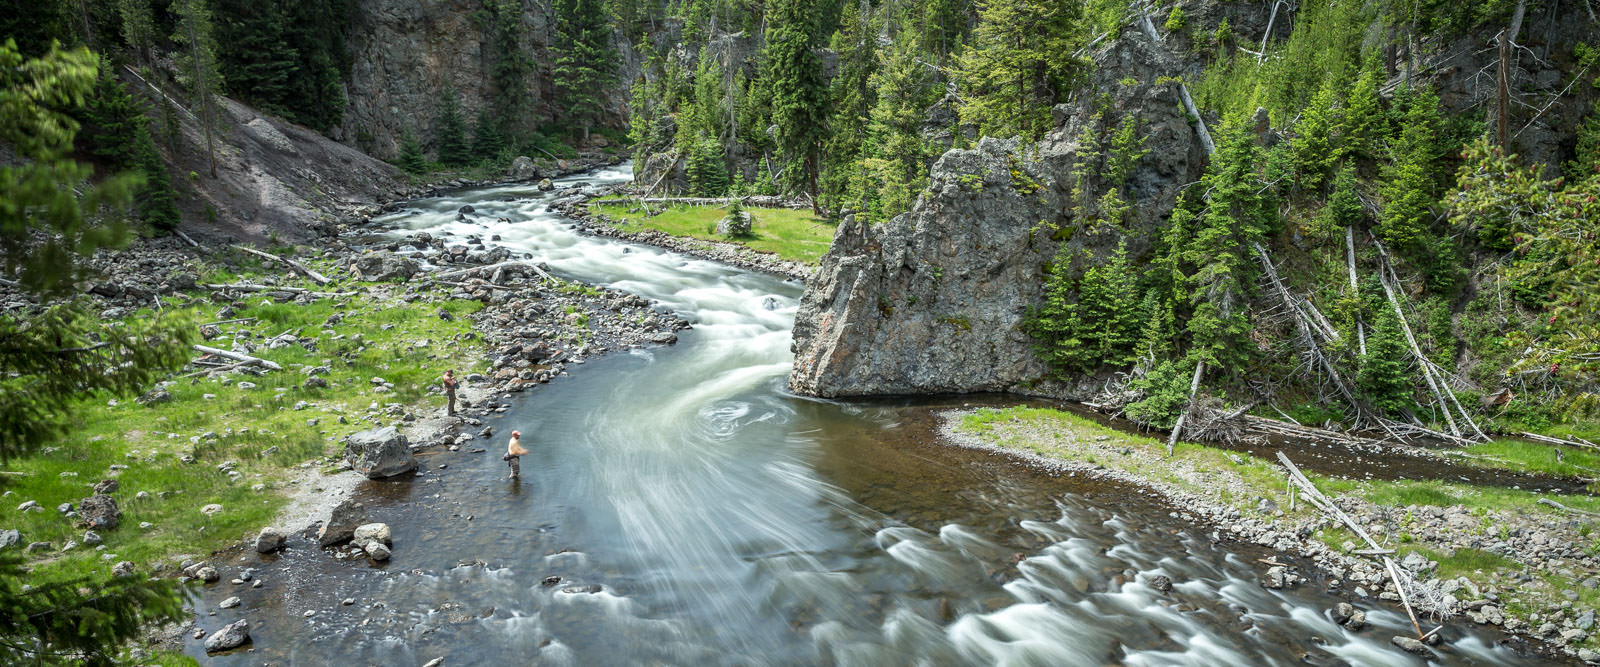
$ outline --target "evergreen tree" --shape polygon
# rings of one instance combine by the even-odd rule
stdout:
[[[216,153],[214,139],[216,120],[216,98],[223,85],[217,61],[217,47],[213,35],[213,28],[210,10],[205,0],[173,0],[170,9],[177,18],[177,28],[172,37],[182,48],[177,53],[179,78],[184,82],[200,111],[199,115],[206,137],[210,176],[216,177]]]
[[[1073,253],[1064,242],[1058,249],[1051,264],[1046,269],[1042,304],[1031,311],[1025,321],[1025,329],[1034,340],[1034,349],[1038,356],[1061,377],[1066,377],[1071,371],[1082,368],[1092,361],[1093,348],[1081,338],[1081,317],[1076,292],[1079,284],[1073,266]]]
[[[409,129],[402,134],[400,150],[397,160],[398,165],[406,172],[414,175],[425,173],[428,169],[427,160],[420,143],[414,134]]]
[[[448,84],[439,113],[435,118],[433,136],[437,159],[441,164],[452,167],[467,165],[473,161],[466,131],[466,124],[459,100],[453,89]]]
[[[495,160],[508,148],[508,141],[486,107],[479,111],[473,127],[471,153],[476,156],[479,162]]]
[[[1386,134],[1385,119],[1380,104],[1378,92],[1380,74],[1375,67],[1364,69],[1346,98],[1340,127],[1343,133],[1333,147],[1341,157],[1347,156],[1351,159],[1366,160],[1378,157],[1378,140]]]
[[[1594,107],[1584,121],[1583,125],[1579,130],[1574,159],[1566,164],[1564,173],[1569,178],[1574,180],[1590,178],[1600,173],[1600,100],[1596,100]]]
[[[84,47],[65,52],[56,47],[37,59],[24,58],[9,38],[0,47],[0,89],[31,93],[11,96],[0,107],[0,142],[13,148],[22,162],[0,167],[0,262],[26,292],[44,300],[75,294],[74,281],[87,275],[87,257],[99,247],[116,247],[126,240],[126,232],[107,215],[126,208],[138,176],[116,175],[89,185],[90,167],[67,158],[78,126],[67,112],[91,94],[97,76],[98,58]],[[195,324],[191,321],[129,322],[117,327],[103,326],[80,300],[22,315],[0,315],[0,451],[0,461],[25,455],[73,424],[75,408],[92,396],[124,396],[144,390],[153,380],[186,364]],[[16,549],[0,551],[0,662],[7,664],[81,663],[110,664],[117,649],[151,623],[177,622],[185,615],[177,584],[169,580],[137,577],[43,581],[28,571]]]
[[[1209,194],[1193,238],[1185,254],[1185,260],[1196,269],[1188,279],[1197,305],[1187,327],[1193,342],[1192,351],[1209,365],[1238,359],[1248,351],[1246,336],[1249,329],[1245,301],[1252,289],[1258,272],[1253,245],[1264,244],[1276,209],[1255,171],[1260,153],[1254,136],[1238,118],[1223,121],[1218,134],[1218,146],[1200,184]]]
[[[1046,0],[990,0],[981,6],[972,44],[965,53],[961,65],[967,88],[960,111],[963,122],[975,124],[985,136],[1037,138],[1050,128],[1050,110],[1084,67],[1081,61],[1071,56],[1082,41],[1081,3]]]
[[[1428,87],[1423,88],[1406,96],[1407,108],[1399,137],[1390,150],[1391,157],[1380,183],[1380,193],[1383,199],[1383,210],[1374,232],[1385,242],[1400,251],[1415,254],[1424,247],[1434,216],[1430,208],[1438,201],[1436,167],[1440,159],[1438,139],[1440,121],[1436,98]]]
[[[1086,339],[1095,342],[1096,365],[1122,366],[1131,363],[1137,356],[1136,347],[1142,327],[1142,300],[1137,286],[1138,274],[1128,261],[1125,240],[1105,262],[1086,271],[1081,285],[1082,325],[1088,328]]]
[[[863,203],[861,189],[866,183],[863,149],[867,144],[867,135],[875,94],[871,79],[877,67],[877,46],[878,26],[867,3],[854,3],[854,7],[847,8],[843,13],[838,31],[833,34],[830,47],[839,56],[839,70],[831,83],[829,99],[833,113],[831,135],[827,142],[822,166],[821,183],[822,196],[831,208],[842,208],[846,203],[859,209]]]
[[[169,171],[145,125],[141,124],[136,130],[133,167],[144,177],[144,183],[136,193],[134,199],[135,209],[142,220],[157,230],[171,230],[176,228],[181,221],[180,213],[176,205],[176,191],[172,185]]]
[[[861,206],[873,220],[887,220],[907,210],[926,184],[931,150],[920,133],[926,110],[936,95],[930,70],[920,61],[922,49],[915,33],[903,30],[887,53],[882,67],[868,78],[876,99],[870,112],[866,146],[862,156],[864,182],[859,185]]]
[[[220,11],[217,29],[220,44],[227,45],[218,52],[221,72],[230,93],[272,113],[292,118],[291,81],[301,75],[296,53],[288,44],[289,19],[287,9],[280,0],[213,0]]]
[[[151,50],[155,45],[156,28],[149,0],[118,0],[117,5],[122,22],[124,41],[137,55],[139,62],[149,62]]]
[[[828,135],[827,87],[822,78],[821,63],[811,47],[816,24],[810,3],[803,0],[772,0],[767,33],[767,73],[772,99],[772,119],[777,128],[776,143],[789,167],[786,171],[789,191],[803,190],[810,196],[814,212],[821,214],[818,186],[821,150]]]
[[[506,142],[519,142],[526,138],[533,127],[531,97],[528,91],[528,84],[533,76],[533,60],[524,47],[521,38],[523,33],[521,0],[492,0],[488,5],[491,11],[491,49],[493,56],[490,70],[496,133]]]
[[[1409,350],[1398,320],[1393,311],[1385,305],[1374,309],[1373,328],[1368,338],[1367,354],[1361,357],[1356,386],[1363,399],[1380,413],[1393,415],[1413,405],[1412,387],[1407,375]]]
[[[1341,133],[1338,112],[1334,107],[1338,98],[1337,82],[1330,76],[1325,80],[1302,113],[1300,120],[1294,126],[1295,134],[1290,143],[1293,156],[1295,174],[1301,187],[1314,191],[1319,190],[1338,158],[1338,154],[1333,145],[1333,138]]]
[[[175,203],[175,194],[168,171],[148,132],[148,122],[142,111],[116,78],[110,68],[101,69],[93,94],[87,98],[83,113],[84,126],[77,139],[87,153],[94,156],[114,170],[137,173],[145,180],[133,193],[134,208],[140,219],[158,229],[173,229],[180,220]]]
[[[717,197],[725,195],[729,186],[728,172],[726,166],[721,142],[704,135],[694,143],[688,157],[687,172],[694,194],[707,197]]]
[[[1363,211],[1357,191],[1357,182],[1354,167],[1346,164],[1338,172],[1334,182],[1334,187],[1326,205],[1318,213],[1313,234],[1325,237],[1342,232],[1345,228],[1354,226],[1362,219]]]
[[[602,100],[601,93],[615,80],[618,56],[611,45],[611,28],[602,0],[555,0],[554,11],[557,20],[552,48],[554,57],[553,82],[558,100],[567,116],[579,124],[582,130],[582,140],[587,141],[592,126],[598,119]]]

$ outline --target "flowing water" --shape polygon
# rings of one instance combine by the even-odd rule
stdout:
[[[646,247],[578,235],[569,221],[544,211],[548,196],[517,186],[475,190],[418,202],[386,220],[400,233],[479,234],[546,262],[561,277],[617,287],[654,300],[695,322],[675,346],[610,355],[516,398],[513,410],[489,421],[502,433],[519,427],[529,448],[520,484],[507,479],[494,442],[487,454],[432,452],[415,479],[368,483],[361,492],[372,517],[394,527],[394,558],[384,565],[336,557],[301,540],[269,564],[252,554],[227,558],[225,579],[239,567],[254,567],[263,587],[217,584],[194,599],[202,628],[211,630],[240,617],[251,619],[254,649],[211,658],[217,664],[419,664],[444,655],[448,664],[897,665],[1085,665],[1426,664],[1390,646],[1389,637],[1412,632],[1402,612],[1369,600],[1371,629],[1353,635],[1332,622],[1326,610],[1340,600],[1312,582],[1290,591],[1268,591],[1257,582],[1265,551],[1235,544],[1213,545],[1203,531],[1169,519],[1171,510],[1134,488],[1034,471],[994,455],[940,446],[930,404],[821,402],[785,393],[791,331],[800,285]],[[1438,664],[1501,664],[1536,660],[1459,621],[1446,630]],[[598,184],[625,180],[627,172],[614,168],[578,179]],[[1163,594],[1146,583],[1156,573],[1171,577],[1175,588]],[[216,602],[236,594],[245,601],[239,609],[218,610]],[[478,215],[457,222],[454,211],[470,202]],[[956,397],[946,407],[983,401]]]

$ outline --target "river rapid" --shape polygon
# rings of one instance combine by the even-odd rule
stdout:
[[[378,566],[363,558],[339,559],[298,537],[269,563],[252,553],[224,559],[224,580],[193,599],[201,628],[211,631],[241,617],[250,619],[253,649],[205,659],[199,640],[188,640],[186,650],[211,664],[419,665],[442,655],[446,665],[811,665],[1094,665],[1429,664],[1390,645],[1392,635],[1413,633],[1402,611],[1374,600],[1360,601],[1374,627],[1353,634],[1333,623],[1327,610],[1341,600],[1315,579],[1292,590],[1266,590],[1258,581],[1267,550],[1209,540],[1210,531],[1172,520],[1169,508],[1135,488],[1033,470],[1000,456],[940,445],[932,410],[1004,399],[960,398],[915,402],[829,402],[787,394],[790,336],[801,285],[653,248],[577,234],[571,221],[546,211],[550,195],[519,185],[472,190],[414,202],[384,220],[396,236],[425,231],[454,243],[472,233],[545,262],[560,277],[627,290],[683,315],[695,324],[674,346],[612,354],[514,398],[512,410],[488,420],[500,434],[519,428],[529,449],[520,483],[506,479],[502,439],[473,441],[489,453],[430,452],[416,478],[366,483],[360,494],[371,517],[394,528],[394,559]],[[1498,635],[1452,622],[1434,664],[1527,664],[1541,659],[1494,645]],[[617,183],[630,177],[615,167],[562,182]],[[241,567],[252,567],[260,589],[226,582]],[[1158,574],[1172,578],[1171,592],[1153,589],[1148,580]],[[230,595],[243,598],[239,609],[215,606]],[[457,221],[464,203],[477,214]]]

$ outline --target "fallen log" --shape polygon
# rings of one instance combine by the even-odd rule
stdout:
[[[194,248],[200,248],[199,244],[186,234],[180,230],[173,230],[174,234],[190,246]]]
[[[1277,457],[1286,469],[1292,482],[1299,485],[1308,502],[1314,505],[1342,523],[1365,542],[1371,551],[1387,551],[1371,537],[1371,535],[1351,518],[1329,498],[1322,494],[1316,487],[1292,462],[1283,452],[1279,450]],[[1402,580],[1392,559],[1384,555],[1383,562],[1419,638],[1425,637],[1410,603]]]
[[[204,323],[198,326],[218,326],[226,324],[249,322],[254,322],[258,318],[252,317],[248,317],[244,318],[238,318]]]
[[[332,284],[332,280],[295,260],[278,256],[239,244],[232,244],[233,248],[258,256],[286,264],[294,270],[321,285]]]
[[[319,292],[296,287],[284,286],[276,286],[245,284],[202,284],[201,286],[207,289],[222,291],[257,292],[284,292],[296,294],[307,294],[321,298],[343,297],[354,296],[359,292]]]
[[[1373,243],[1378,252],[1380,260],[1379,277],[1387,298],[1400,324],[1413,356],[1417,359],[1427,385],[1435,397],[1452,435],[1458,438],[1462,437],[1462,432],[1450,409],[1450,405],[1443,396],[1450,388],[1440,386],[1435,381],[1433,373],[1427,362],[1427,358],[1423,355],[1396,296],[1394,287],[1391,283],[1391,275],[1392,269],[1389,265],[1388,257],[1381,243],[1374,238]]]
[[[467,275],[475,272],[484,271],[493,272],[508,267],[520,267],[529,269],[549,282],[557,283],[561,282],[538,267],[534,262],[526,260],[514,260],[490,265],[486,265],[431,274],[427,276],[436,282],[440,282],[444,279]]]
[[[196,344],[191,347],[197,351],[241,362],[254,363],[270,370],[282,370],[282,366],[274,362],[256,357],[221,349]]]
[[[1585,516],[1596,517],[1600,517],[1600,513],[1597,513],[1570,507],[1555,501],[1545,498],[1540,498],[1537,502],[1542,505],[1545,505],[1562,511]]]

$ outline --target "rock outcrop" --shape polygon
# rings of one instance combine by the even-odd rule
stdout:
[[[789,385],[799,393],[826,397],[1015,390],[1031,387],[1046,374],[1023,327],[1028,312],[1041,302],[1046,270],[1064,239],[1071,251],[1102,259],[1127,237],[1131,256],[1139,256],[1170,211],[1181,187],[1198,179],[1205,157],[1181,108],[1176,85],[1162,78],[1181,66],[1139,33],[1131,31],[1096,54],[1100,65],[1084,90],[1110,94],[1112,113],[1101,114],[1101,94],[1078,94],[1083,102],[1055,107],[1056,128],[1029,152],[1015,140],[982,139],[974,150],[950,150],[932,166],[928,187],[909,212],[873,227],[846,218],[805,295],[796,318],[793,347],[796,358]],[[1127,115],[1136,116],[1150,151],[1128,177],[1127,189],[1133,213],[1121,229],[1075,217],[1071,202],[1080,137],[1085,129],[1102,133]]]
[[[344,459],[355,470],[365,475],[371,480],[398,475],[415,470],[418,464],[410,449],[406,437],[392,426],[358,432],[346,437]]]

